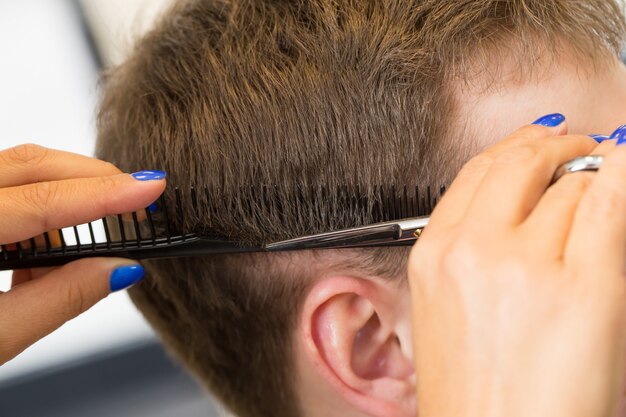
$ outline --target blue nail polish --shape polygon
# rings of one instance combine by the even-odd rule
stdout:
[[[156,202],[154,202],[148,206],[148,209],[150,213],[154,213],[158,210],[158,206]]]
[[[143,279],[145,273],[144,268],[140,265],[126,265],[128,266],[117,267],[112,273],[110,277],[110,288],[111,292],[114,292],[125,289],[135,284]]]
[[[163,180],[166,176],[166,172],[158,170],[145,170],[141,171],[130,174],[135,179],[140,181],[159,180]]]
[[[551,114],[541,117],[531,124],[538,125],[549,127],[555,127],[561,125],[565,120],[565,116],[559,113],[555,113]]]
[[[611,135],[610,139],[617,139],[617,145],[622,145],[626,144],[626,125],[622,125]]]
[[[595,142],[601,143],[604,141],[609,139],[609,136],[605,135],[595,134],[590,134],[589,136],[595,140],[597,141]]]

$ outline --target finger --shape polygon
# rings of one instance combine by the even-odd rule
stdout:
[[[44,268],[26,269],[18,270],[14,270],[12,274],[11,288],[15,287],[29,281],[38,279],[48,274],[56,268],[54,267],[42,267]]]
[[[9,243],[24,240],[50,230],[81,224],[101,218],[107,215],[131,212],[149,206],[163,191],[165,186],[164,173],[160,173],[159,180],[137,180],[133,175],[123,174],[105,177],[74,179],[40,183],[8,188],[0,189],[0,243]]]
[[[120,170],[110,163],[85,156],[63,151],[55,150],[32,144],[26,144],[0,151],[0,188],[9,187],[45,181],[60,180],[74,178],[83,178],[121,174]]]
[[[558,126],[549,128],[544,126],[532,125],[522,127],[503,140],[470,160],[462,169],[437,206],[431,217],[429,228],[434,224],[446,227],[457,224],[465,215],[477,189],[483,180],[486,173],[491,167],[499,154],[507,152],[522,145],[556,135],[564,135],[567,131],[567,125],[564,121]]]
[[[564,261],[568,264],[587,269],[588,275],[595,275],[593,269],[600,267],[605,271],[616,271],[620,277],[624,266],[624,259],[626,251],[626,146],[620,145],[611,150],[605,157],[602,166],[596,175],[587,191],[582,197],[576,212],[570,235],[566,245]]]
[[[0,364],[14,357],[27,347],[54,330],[72,318],[87,310],[113,290],[121,289],[133,284],[143,277],[143,268],[127,260],[114,258],[94,258],[80,260],[56,269],[38,280],[31,280],[0,295]]]
[[[26,269],[24,270],[17,270],[13,271],[11,281],[11,288],[13,288],[19,285],[29,281],[31,279],[31,275],[30,270]]]
[[[598,143],[588,136],[571,136],[566,136],[542,138],[536,135],[533,140],[509,148],[495,155],[494,161],[475,192],[467,214],[473,224],[483,228],[487,223],[493,227],[515,227],[527,218],[549,185],[558,167],[573,158],[590,153]]]
[[[548,188],[533,211],[522,225],[522,232],[532,236],[538,251],[553,259],[560,259],[563,254],[566,242],[572,226],[577,207],[582,197],[595,177],[596,173],[588,172],[580,172],[572,174],[568,174],[559,179],[555,184]],[[615,147],[615,141],[604,141],[592,151],[592,155],[605,155]]]

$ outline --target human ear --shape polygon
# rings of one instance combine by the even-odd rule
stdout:
[[[322,378],[351,406],[368,415],[384,417],[416,416],[415,386],[410,327],[410,310],[408,290],[392,282],[352,276],[332,276],[323,278],[315,284],[306,297],[301,317],[300,334],[305,356]]]

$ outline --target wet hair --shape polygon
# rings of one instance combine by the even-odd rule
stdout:
[[[545,45],[545,53],[559,55],[558,42],[568,45],[569,52],[589,64],[619,53],[624,33],[623,16],[615,0],[383,0],[379,1],[293,0],[191,0],[177,2],[136,46],[126,62],[106,73],[99,119],[98,156],[129,172],[141,169],[166,169],[169,181],[181,186],[209,187],[212,197],[196,211],[188,208],[184,214],[191,227],[217,232],[237,241],[255,244],[367,223],[367,216],[355,216],[338,201],[329,201],[314,195],[303,203],[295,190],[313,187],[358,186],[364,197],[372,197],[376,184],[448,184],[469,154],[449,125],[458,117],[454,93],[459,81],[475,73],[496,77],[497,54],[511,51],[520,62],[536,53],[536,44]],[[130,292],[133,300],[172,352],[231,410],[242,417],[290,417],[300,415],[293,355],[293,335],[302,302],[311,283],[327,268],[365,271],[389,279],[404,280],[407,249],[388,249],[210,256],[145,262],[149,278]],[[281,208],[280,216],[255,204],[249,191],[265,186],[272,186]],[[528,71],[535,61],[528,58],[520,71]]]

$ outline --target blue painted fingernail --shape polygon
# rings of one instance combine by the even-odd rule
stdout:
[[[163,180],[166,176],[166,172],[158,170],[145,170],[141,171],[130,174],[135,179],[140,181],[159,180]]]
[[[604,141],[609,139],[609,136],[605,135],[593,134],[588,135],[599,143],[601,143]]]
[[[549,127],[555,127],[561,125],[565,120],[565,116],[559,113],[554,113],[541,117],[531,124],[538,125]]]
[[[156,202],[154,202],[148,206],[148,211],[149,209],[150,213],[154,213],[158,210],[158,206]]]
[[[112,273],[110,277],[110,288],[111,292],[119,291],[127,288],[135,284],[143,279],[145,274],[144,268],[140,265],[129,265],[116,268]]]
[[[622,145],[626,144],[626,125],[622,125],[617,129],[613,133],[610,138],[611,139],[617,139],[617,145]]]

